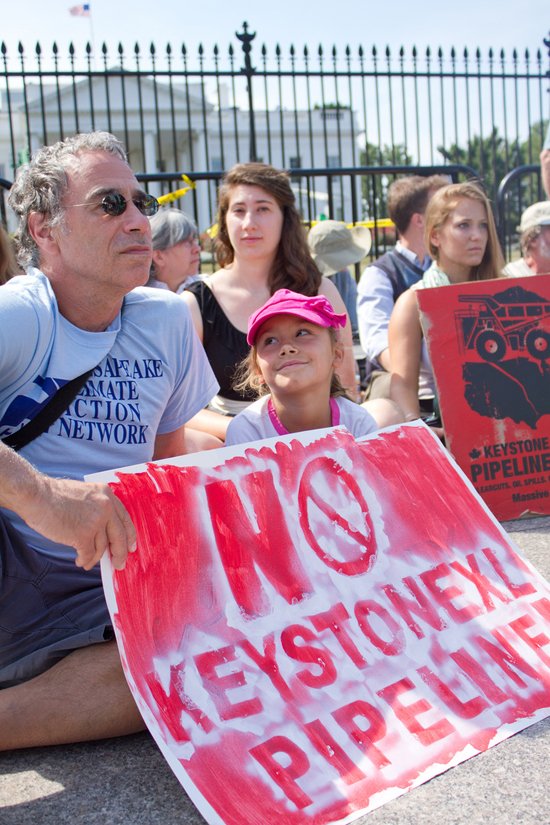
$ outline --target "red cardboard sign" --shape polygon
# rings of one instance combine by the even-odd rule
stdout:
[[[499,520],[516,518],[526,511],[542,514],[550,514],[550,277],[546,276],[474,282],[417,291],[427,345],[435,378],[448,447],[456,461]]]
[[[350,821],[550,714],[550,588],[520,556],[429,429],[417,423],[356,441],[344,430],[317,431],[196,455],[117,473],[113,489],[128,509],[137,529],[138,547],[121,573],[103,559],[104,584],[129,685],[147,724],[186,791],[209,822],[230,825],[317,825]]]

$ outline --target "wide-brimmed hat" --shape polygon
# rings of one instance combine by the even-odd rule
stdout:
[[[283,314],[296,316],[319,326],[336,328],[345,326],[347,318],[346,313],[340,314],[335,312],[331,304],[326,297],[322,295],[308,296],[285,289],[280,289],[258,310],[249,317],[247,340],[250,345],[254,344],[257,332],[265,321],[275,316]]]
[[[524,232],[537,226],[550,224],[550,201],[544,201],[533,204],[522,213],[520,225],[518,228],[519,232],[523,234]]]
[[[371,247],[372,237],[368,227],[360,226],[355,226],[350,230],[345,224],[332,220],[324,220],[312,227],[308,234],[308,242],[312,257],[323,275],[329,276],[361,261],[368,253]]]

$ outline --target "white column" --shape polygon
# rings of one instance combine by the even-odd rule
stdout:
[[[214,186],[207,181],[197,181],[198,228],[201,233],[208,229],[215,220],[216,203],[214,191]],[[204,135],[202,131],[193,131],[191,138],[193,141],[193,154],[195,167],[195,171],[207,171],[205,146],[204,145]],[[212,216],[210,213],[208,190],[209,184],[212,188]]]
[[[157,172],[156,141],[156,136],[153,132],[149,131],[144,134],[145,156],[144,160],[145,172],[148,174],[153,174]],[[147,190],[152,196],[159,197],[161,193],[161,187],[159,182],[152,182],[147,185]]]

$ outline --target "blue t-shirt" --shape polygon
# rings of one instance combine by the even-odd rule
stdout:
[[[4,437],[18,430],[44,406],[60,386],[95,367],[94,373],[64,414],[43,434],[21,450],[21,455],[46,475],[82,479],[84,475],[152,460],[156,435],[172,432],[182,426],[210,401],[217,391],[218,386],[192,324],[188,307],[182,298],[165,291],[137,288],[125,297],[121,313],[104,332],[89,332],[74,326],[59,313],[54,293],[47,278],[37,270],[31,269],[28,275],[16,277],[0,289],[0,436]],[[33,531],[12,511],[4,511],[30,544],[46,552],[74,557],[74,550],[48,541]]]

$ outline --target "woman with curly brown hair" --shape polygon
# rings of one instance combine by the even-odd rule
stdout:
[[[309,252],[306,236],[287,174],[262,163],[242,163],[235,166],[226,174],[219,191],[218,212],[217,256],[221,269],[203,281],[191,285],[183,294],[190,308],[195,328],[204,346],[220,387],[220,392],[213,401],[210,409],[202,411],[188,424],[223,439],[231,417],[255,400],[255,396],[238,393],[232,387],[235,370],[249,351],[246,335],[248,320],[277,290],[285,288],[308,296],[322,294],[328,299],[337,313],[346,313],[345,306],[334,284],[321,275]],[[344,363],[339,371],[343,386],[355,387],[355,370],[350,322],[348,317],[342,336],[345,353]]]

